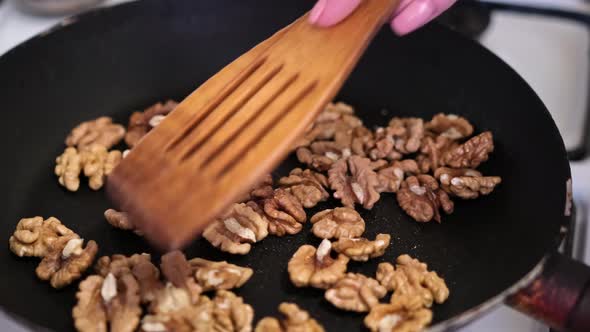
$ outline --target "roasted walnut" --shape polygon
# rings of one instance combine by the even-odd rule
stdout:
[[[248,206],[243,203],[232,205],[228,214],[217,220],[206,228],[202,235],[214,246],[219,248],[223,251],[235,254],[247,254],[251,248],[251,244],[260,241],[268,235],[268,220]]]
[[[362,312],[367,312],[373,307],[378,304],[380,299],[386,295],[387,290],[374,279],[365,276],[361,274],[347,273],[345,277],[339,280],[338,282],[325,292],[325,298],[331,303],[338,308],[349,311]]]
[[[70,147],[65,149],[62,155],[56,158],[56,165],[54,171],[55,175],[59,176],[59,183],[67,189],[71,191],[78,191],[80,184],[80,180],[79,178],[82,168],[81,156],[77,152],[76,148]]]
[[[226,290],[234,288],[239,288],[249,280],[253,274],[253,270],[252,269],[231,264],[225,261],[216,262],[199,258],[195,258],[188,261],[191,267],[195,272],[193,273],[198,284],[202,287],[203,291],[216,290]]]
[[[405,176],[409,174],[414,175],[420,173],[417,162],[411,159],[407,159],[400,161],[394,161],[391,166],[381,168],[379,167],[379,161],[372,163],[373,168],[380,168],[377,170],[378,182],[377,191],[381,193],[384,192],[397,192]]]
[[[379,182],[377,174],[373,169],[370,159],[357,156],[351,156],[350,158],[337,161],[330,169],[328,173],[330,186],[334,191],[334,197],[341,200],[342,204],[347,207],[354,208],[356,203],[360,204],[367,209],[371,209],[375,203],[379,200],[380,195],[377,189],[379,186]]]
[[[312,227],[312,231],[315,236],[326,239],[348,237],[360,237],[364,232],[366,224],[358,212],[351,208],[341,207],[342,208],[327,209],[314,215],[310,220],[313,225]]]
[[[328,180],[324,175],[310,170],[309,169],[303,170],[299,168],[295,168],[290,172],[289,176],[279,179],[279,185],[289,190],[301,203],[306,208],[312,208],[320,202],[328,199],[330,195],[326,190],[328,186]]]
[[[368,142],[369,144],[368,156],[374,160],[382,159],[393,160],[398,160],[402,158],[402,153],[395,149],[395,140],[393,136],[394,132],[388,128],[379,127],[375,131],[372,141]]]
[[[312,152],[309,148],[305,147],[301,147],[296,150],[296,154],[298,161],[316,170],[321,171],[328,171],[334,162],[334,161],[339,159],[338,155],[334,158],[324,155],[317,155]]]
[[[135,228],[134,224],[130,221],[128,215],[124,212],[120,212],[113,209],[107,209],[104,213],[105,218],[109,224],[116,228],[124,230],[129,230],[133,231],[138,235],[143,235],[143,232]]]
[[[65,144],[69,147],[76,147],[80,149],[96,144],[100,145],[108,149],[119,143],[125,134],[125,129],[123,126],[113,123],[111,117],[100,117],[94,120],[83,122],[73,129],[66,139]]]
[[[90,267],[98,250],[97,242],[91,241],[87,243],[86,248],[83,248],[83,239],[81,239],[75,234],[71,234],[59,238],[51,243],[46,254],[36,269],[37,276],[42,280],[49,280],[52,287],[57,288],[61,288],[80,278],[82,274]]]
[[[330,254],[331,252],[331,242],[325,238],[317,249],[310,245],[303,245],[297,250],[288,263],[288,270],[290,279],[295,286],[300,287],[304,287],[311,286],[317,288],[325,289],[331,286],[344,276],[349,258],[343,255],[338,255],[338,259],[333,259]]]
[[[466,142],[460,145],[446,151],[442,157],[444,164],[454,168],[477,168],[480,164],[488,159],[489,155],[494,149],[493,136],[491,132],[487,131],[471,138]]]
[[[245,198],[239,201],[244,201],[261,199],[271,197],[273,193],[273,179],[271,174],[266,174],[262,179],[248,194]]]
[[[176,101],[168,100],[163,104],[159,102],[149,107],[142,112],[134,112],[130,117],[126,135],[125,136],[125,142],[129,147],[133,147],[138,143],[141,138],[161,121],[163,116],[165,116],[171,112],[177,105]]]
[[[393,290],[392,302],[396,297],[406,296],[406,305],[413,308],[426,307],[430,307],[434,301],[439,304],[444,302],[449,297],[449,290],[445,283],[444,279],[440,278],[437,273],[433,271],[429,271],[426,264],[412,258],[408,255],[401,255],[396,259],[397,264],[395,268],[391,263],[383,263],[379,264],[377,272],[377,280],[388,290]]]
[[[309,313],[293,303],[282,302],[279,306],[279,311],[286,317],[281,321],[275,318],[267,317],[259,321],[254,332],[324,332],[324,328],[314,319],[310,317]]]
[[[431,310],[424,308],[415,309],[407,304],[403,297],[398,297],[389,304],[379,304],[373,307],[364,320],[365,325],[373,332],[417,332],[422,331],[432,321],[432,314]]]
[[[474,199],[482,195],[489,195],[500,182],[501,184],[501,178],[496,176],[488,176],[484,177],[480,172],[472,169],[458,169],[444,168],[444,167],[436,170],[434,175],[440,182],[441,188],[450,194],[465,199]]]
[[[24,218],[19,221],[13,234],[9,239],[10,250],[16,255],[20,257],[30,256],[37,257],[44,257],[48,253],[50,245],[59,238],[71,235],[75,235],[75,233],[62,224],[58,219],[51,217],[45,220],[41,217],[37,216],[32,218]]]
[[[163,302],[174,303],[174,310],[164,311],[160,311],[153,314],[144,316],[141,323],[141,332],[151,332],[188,331],[212,331],[214,327],[213,314],[213,303],[209,298],[202,296],[197,304],[191,304],[188,300],[179,305],[183,300],[183,295],[179,296],[172,291],[168,291],[166,301],[163,297]],[[171,290],[175,288],[170,285],[166,289]]]
[[[389,131],[395,142],[395,150],[403,154],[413,153],[418,151],[421,145],[421,141],[424,135],[424,124],[422,119],[416,118],[393,118],[389,123],[387,130]]]
[[[148,303],[154,300],[157,293],[163,286],[160,280],[160,271],[151,261],[151,255],[145,254],[135,254],[128,257],[121,255],[104,256],[99,259],[96,265],[96,270],[101,276],[105,277],[110,273],[117,277],[127,274],[132,274],[135,278],[139,286],[141,302]]]
[[[332,244],[333,249],[337,252],[345,255],[355,261],[366,261],[370,258],[374,258],[382,256],[390,243],[391,236],[388,234],[378,234],[373,242],[365,238],[356,238],[342,237]]]
[[[100,189],[104,184],[105,179],[119,163],[122,158],[121,152],[117,150],[109,151],[102,145],[93,144],[80,151],[81,164],[83,165],[84,175],[89,178],[89,187],[94,190]]]
[[[223,290],[219,290],[213,300],[214,306],[213,312],[214,322],[214,331],[223,331],[250,332],[252,329],[252,323],[254,316],[254,311],[251,306],[243,302],[242,298],[229,291]]]
[[[418,164],[419,168],[422,173],[427,173],[436,169],[444,165],[443,156],[447,150],[455,148],[458,144],[453,140],[445,136],[439,135],[440,136],[426,135],[422,141],[421,154],[416,157],[416,161]]]
[[[76,295],[78,302],[74,308],[72,313],[77,330],[83,332],[115,331],[120,332],[134,332],[139,323],[140,317],[142,311],[140,305],[139,288],[136,281],[131,274],[126,274],[116,277],[112,274],[108,274],[105,278],[97,275],[90,276],[80,283],[79,290]],[[107,330],[107,321],[110,327]]]
[[[259,213],[263,213],[266,220],[268,220],[268,232],[277,236],[282,236],[286,234],[295,234],[301,231],[302,225],[306,221],[307,217],[302,205],[300,201],[292,194],[287,190],[283,188],[279,188],[274,190],[272,197],[267,198],[263,200],[257,205],[252,202],[247,204]]]
[[[441,219],[439,208],[448,214],[452,213],[454,209],[454,205],[444,190],[440,189],[436,179],[428,175],[419,175],[407,178],[402,184],[397,193],[397,199],[400,206],[405,212],[418,222],[427,222],[433,219],[440,223]]]
[[[306,133],[304,137],[297,142],[296,147],[307,146],[318,140],[331,140],[336,138],[339,134],[348,132],[350,130],[362,125],[362,121],[354,115],[354,109],[350,106],[340,102],[335,104],[330,103],[322,113],[317,118],[312,126]]]
[[[448,139],[456,140],[468,137],[472,135],[474,129],[472,125],[465,118],[458,116],[454,114],[447,114],[439,113],[433,117],[430,121],[426,123],[425,128],[431,132],[442,136],[450,138]]]

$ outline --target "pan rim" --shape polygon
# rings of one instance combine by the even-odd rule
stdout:
[[[547,250],[545,254],[531,269],[509,287],[479,304],[455,316],[428,327],[426,331],[435,332],[455,329],[467,325],[497,306],[503,303],[505,299],[527,285],[541,273],[549,256],[558,249],[569,229],[573,215],[563,216],[561,227],[561,231],[557,233],[552,243],[547,245]],[[0,64],[13,54],[44,37],[75,25],[81,21],[96,16],[104,15],[110,12],[135,6],[144,6],[149,0],[140,1],[133,0],[103,7],[94,8],[79,14],[68,16],[46,29],[16,45],[0,56]],[[486,53],[507,68],[513,75],[515,79],[520,81],[543,108],[544,115],[550,119],[555,132],[559,134],[562,150],[566,151],[562,136],[551,114],[536,92],[515,69],[492,51],[480,44],[437,22],[431,22],[439,27],[453,34],[458,38],[479,48],[481,52]],[[12,312],[0,303],[0,312],[20,327],[33,331],[57,331],[35,323],[21,315]],[[571,182],[571,169],[566,153],[561,161],[567,163],[567,176]]]

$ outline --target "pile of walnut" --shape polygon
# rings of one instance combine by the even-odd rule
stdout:
[[[197,258],[187,260],[180,251],[173,251],[161,257],[160,269],[153,264],[149,254],[136,254],[129,257],[120,255],[106,256],[99,259],[96,265],[96,274],[88,276],[79,286],[79,290],[76,295],[78,302],[72,312],[76,329],[81,332],[102,331],[125,332],[139,331],[144,332],[191,331],[223,331],[248,332],[252,331],[254,313],[253,308],[229,290],[241,287],[249,280],[253,273],[252,269],[223,262],[215,262]],[[261,319],[255,331],[324,331],[322,327],[303,310],[293,304],[284,303],[278,308],[287,318],[282,322],[270,317]],[[209,297],[204,293],[215,290],[214,296]]]
[[[81,276],[93,262],[98,250],[97,242],[90,240],[84,248],[84,239],[62,224],[58,219],[51,217],[45,220],[41,216],[30,218],[24,218],[19,221],[13,234],[9,239],[10,250],[19,257],[39,257],[41,261],[36,269],[36,275],[42,280],[49,281],[52,287],[61,288],[70,284],[81,277]]]
[[[65,143],[67,147],[63,153],[57,158],[54,172],[58,179],[60,185],[71,191],[77,191],[80,186],[80,176],[82,172],[88,179],[89,187],[94,190],[98,190],[103,187],[106,178],[112,171],[129,150],[122,152],[118,150],[110,150],[116,145],[120,143],[124,138],[127,145],[131,148],[137,144],[142,137],[161,122],[163,118],[175,108],[177,103],[173,101],[168,101],[164,104],[158,103],[149,107],[143,112],[134,112],[130,118],[127,131],[122,125],[113,123],[111,117],[100,117],[96,119],[84,122],[75,127],[66,138]]]

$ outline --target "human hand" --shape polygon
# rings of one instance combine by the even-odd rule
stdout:
[[[401,0],[400,4],[390,20],[390,25],[393,31],[399,35],[404,35],[417,29],[438,16],[454,4],[458,0]],[[318,26],[325,27],[331,26],[336,24],[351,14],[363,0],[319,0],[311,11],[309,18],[310,22]]]

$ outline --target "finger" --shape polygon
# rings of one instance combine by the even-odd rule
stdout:
[[[393,19],[391,23],[391,27],[396,34],[400,35],[404,35],[413,31],[424,25],[439,15],[456,2],[456,0],[414,0],[399,12]]]
[[[362,0],[319,0],[311,11],[309,17],[309,22],[320,27],[326,27],[334,25],[341,21],[352,13],[358,6]]]

